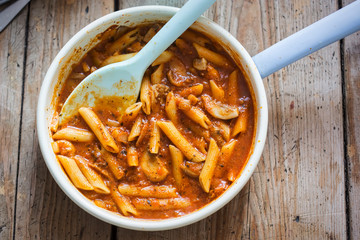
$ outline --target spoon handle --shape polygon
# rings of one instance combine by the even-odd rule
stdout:
[[[202,13],[206,11],[216,0],[189,0],[160,30],[145,46],[134,58],[133,56],[133,61],[137,61],[141,67],[145,69],[164,51],[186,30],[200,17]]]
[[[351,34],[360,30],[360,0],[358,0],[322,19],[294,34],[290,36],[261,52],[254,56],[253,60],[262,78],[264,78],[271,74],[288,65],[322,48]]]

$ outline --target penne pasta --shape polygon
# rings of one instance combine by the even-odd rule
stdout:
[[[176,188],[169,186],[165,185],[157,186],[153,186],[153,185],[145,187],[141,187],[133,185],[124,184],[120,184],[118,187],[119,192],[123,195],[128,196],[142,197],[149,198],[151,197],[156,198],[171,198],[176,197],[178,196],[176,190]]]
[[[174,124],[178,124],[179,120],[178,121],[177,108],[175,98],[173,92],[169,92],[167,96],[166,101],[165,110],[168,117]]]
[[[65,156],[59,155],[57,155],[57,157],[62,166],[69,177],[74,186],[80,189],[87,190],[95,190],[82,173],[76,163],[74,159]]]
[[[141,131],[142,121],[143,119],[141,115],[139,115],[136,119],[136,120],[131,129],[130,133],[128,137],[128,140],[129,142],[134,140],[139,136]]]
[[[140,99],[142,103],[142,108],[145,114],[149,115],[151,112],[151,101],[152,91],[151,89],[149,77],[147,73],[145,73],[142,81],[140,93]]]
[[[140,165],[138,163],[138,153],[136,147],[132,146],[129,146],[127,149],[127,162],[129,166],[136,166]]]
[[[184,53],[188,54],[192,54],[193,52],[190,45],[185,41],[182,39],[179,38],[175,41],[175,45]]]
[[[240,112],[240,114],[235,123],[231,134],[231,137],[235,137],[237,134],[245,132],[247,128],[247,126],[248,112],[246,111],[242,112]]]
[[[94,133],[95,134],[97,138],[105,149],[110,152],[117,153],[119,152],[119,149],[115,141],[110,133],[104,125],[96,114],[90,108],[80,107],[79,112],[82,117]]]
[[[88,62],[84,62],[83,61],[82,66],[84,72],[89,72],[90,70],[90,66],[86,63]]]
[[[75,156],[74,159],[76,161],[77,165],[86,178],[93,187],[95,192],[97,192],[101,194],[109,194],[110,192],[109,188],[106,186],[101,176],[95,171],[87,164],[87,160],[80,156]]]
[[[111,196],[115,203],[117,207],[121,212],[124,216],[130,216],[131,214],[135,216],[139,214],[138,213],[137,211],[131,203],[129,199],[128,199],[122,195],[120,193],[115,186],[112,186],[111,189]]]
[[[224,90],[216,84],[214,80],[210,80],[210,87],[212,94],[213,98],[221,102],[225,101],[224,100]]]
[[[59,122],[59,113],[56,111],[55,111],[50,124],[50,129],[52,132],[56,132],[58,130]]]
[[[89,131],[84,129],[80,129],[71,127],[67,127],[58,131],[53,135],[53,139],[56,140],[66,140],[76,142],[89,142],[93,140],[94,140],[95,137],[94,134]]]
[[[146,210],[150,211],[161,210],[167,210],[183,208],[189,207],[191,203],[188,198],[176,198],[162,199],[150,198],[152,199],[146,198],[147,199],[141,198],[135,198],[132,202],[137,210]]]
[[[178,97],[176,98],[178,105],[177,103],[178,108],[182,110],[184,114],[188,117],[193,121],[197,123],[201,126],[206,129],[208,129],[211,124],[211,122],[205,113],[204,113],[198,108],[194,106],[191,106],[190,101],[180,97]]]
[[[123,178],[124,174],[125,174],[123,169],[122,167],[114,155],[113,155],[104,148],[102,148],[100,152],[102,157],[106,162],[107,163],[110,170],[112,172],[116,179],[120,179]]]
[[[102,67],[110,64],[124,61],[129,59],[136,55],[138,53],[134,52],[136,53],[130,53],[126,54],[116,55],[110,56],[103,61],[102,62],[100,65],[100,67]]]
[[[160,64],[158,68],[151,74],[151,84],[156,84],[160,83],[163,78],[163,74],[164,64],[162,64],[164,63]]]
[[[227,168],[228,164],[228,162],[233,152],[238,141],[233,139],[231,141],[222,146],[219,157],[218,164],[216,165],[220,166],[219,170],[216,171],[216,176],[220,178],[221,177],[223,176],[223,172],[226,170],[230,171],[232,169]]]
[[[139,29],[137,28],[133,30],[126,33],[119,38],[107,49],[107,53],[112,54],[115,52],[119,52],[124,49],[131,44],[136,40],[137,40],[137,36]]]
[[[208,61],[213,63],[219,66],[223,66],[226,67],[231,65],[226,57],[210,50],[194,42],[193,45],[197,51],[198,55],[203,58],[204,58]]]
[[[148,179],[153,182],[159,182],[165,179],[168,174],[169,173],[164,164],[158,157],[151,156],[149,152],[145,150],[141,157],[140,164],[142,170]]]
[[[207,70],[206,68],[207,71],[205,75],[205,77],[211,80],[216,80],[217,82],[220,78],[220,75],[218,71],[212,66],[209,63],[207,66]]]
[[[181,97],[187,97],[191,94],[196,95],[194,96],[198,96],[202,93],[203,89],[203,84],[199,84],[186,88],[179,93]]]
[[[227,94],[228,92],[228,104],[236,106],[238,101],[239,96],[238,95],[238,70],[234,70],[229,76],[228,83],[228,89]]]
[[[226,141],[228,142],[230,140],[230,136],[231,130],[229,125],[223,121],[218,121],[217,126],[219,127],[220,131],[220,132],[225,140]]]
[[[186,30],[180,37],[190,42],[194,42],[202,46],[205,46],[206,44],[210,44],[212,43],[208,40],[200,36],[194,32],[190,30]]]
[[[206,158],[205,163],[199,177],[199,181],[201,186],[204,191],[208,193],[210,189],[210,186],[211,182],[214,172],[218,158],[220,151],[214,139],[211,139],[210,142],[208,153]]]
[[[188,100],[189,100],[191,105],[195,105],[199,100],[195,95],[191,94],[188,96]]]
[[[171,60],[170,59],[175,55],[170,51],[166,51],[168,50],[165,51],[153,62],[151,66],[156,66],[167,62]]]
[[[205,155],[200,152],[189,143],[186,138],[184,138],[181,134],[176,128],[172,122],[158,121],[157,123],[160,128],[176,147],[180,149],[187,159],[191,161],[198,162],[205,161]]]
[[[126,125],[130,123],[134,120],[136,119],[136,118],[139,114],[141,110],[142,104],[142,102],[138,102],[130,106],[125,110],[123,115],[121,116],[120,121],[124,125]]]
[[[137,140],[135,146],[136,144],[136,147],[140,146],[142,143],[144,139],[148,134],[149,130],[149,125],[150,125],[148,121],[145,119],[144,123],[139,136]]]
[[[53,150],[55,154],[58,154],[60,151],[58,144],[55,142],[51,142],[51,145]]]
[[[181,151],[179,149],[172,145],[169,145],[169,149],[171,157],[172,163],[172,170],[173,176],[175,180],[177,186],[180,190],[182,187],[182,180],[183,178],[181,170],[181,165],[183,162],[183,155]]]
[[[151,124],[151,133],[149,141],[149,149],[150,153],[156,154],[159,152],[160,142],[160,130],[157,124],[156,125],[156,120],[153,120]]]
[[[226,104],[224,104],[217,102],[210,97],[206,95],[203,95],[202,98],[205,108],[209,114],[210,113],[213,117],[220,119],[225,120],[236,118],[239,114],[239,112],[237,108]]]
[[[129,133],[122,128],[118,127],[120,128],[114,128],[116,129],[112,130],[111,134],[116,141],[119,142],[126,144],[128,144],[128,139]]]

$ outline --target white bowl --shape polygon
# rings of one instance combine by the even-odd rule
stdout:
[[[218,40],[235,60],[241,65],[245,75],[252,88],[253,96],[256,102],[255,106],[256,112],[256,134],[253,149],[249,160],[240,177],[218,198],[209,204],[194,212],[180,217],[160,220],[148,220],[128,218],[98,207],[79,192],[69,180],[63,171],[52,150],[51,143],[51,134],[49,127],[54,109],[52,104],[54,93],[55,95],[71,69],[71,65],[79,61],[86,51],[97,44],[96,35],[101,33],[114,24],[118,25],[133,26],[146,22],[165,21],[169,19],[177,12],[178,8],[162,6],[142,6],[122,10],[109,14],[93,22],[81,30],[69,40],[54,59],[48,70],[41,88],[38,102],[37,115],[37,128],[40,147],[48,169],[59,186],[77,205],[92,215],[104,221],[117,226],[135,230],[153,231],[175,229],[196,222],[214,213],[234,198],[247,182],[255,169],[262,153],[266,137],[268,121],[268,111],[265,91],[261,77],[251,57],[241,44],[228,32],[210,20],[204,17],[199,18],[197,22],[193,24],[192,28]]]

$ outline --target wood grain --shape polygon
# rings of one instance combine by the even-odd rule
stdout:
[[[351,239],[360,239],[360,227],[359,229],[360,215],[360,156],[359,152],[360,148],[360,94],[359,96],[360,88],[360,32],[356,33],[343,39],[344,59],[344,81],[345,98],[346,136],[347,147],[346,151],[348,160],[347,170],[348,169],[348,185],[349,211],[349,228],[350,232],[349,237]],[[346,0],[342,1],[344,6],[345,6],[353,1]]]
[[[106,2],[85,0],[79,1],[58,1],[54,0],[49,1],[33,0],[30,5],[29,34],[27,45],[23,113],[20,154],[16,217],[15,239],[110,239],[111,226],[91,216],[74,204],[60,189],[56,184],[47,169],[40,152],[37,139],[35,119],[37,100],[43,78],[52,60],[64,44],[78,31],[87,24],[101,16],[114,10],[113,1]]]
[[[346,239],[346,218],[344,188],[344,168],[342,102],[341,81],[340,46],[337,42],[281,70],[264,80],[269,104],[269,124],[268,137],[263,156],[250,182],[249,239]],[[267,47],[297,31],[337,10],[337,1],[320,2],[316,1],[260,1],[263,45]]]
[[[15,206],[17,167],[19,143],[20,126],[22,93],[23,82],[24,52],[27,14],[28,10],[26,7],[17,17],[0,35],[0,90],[0,180],[0,239],[11,239],[13,235],[14,212]]]

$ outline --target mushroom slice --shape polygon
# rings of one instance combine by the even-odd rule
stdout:
[[[203,95],[202,98],[206,110],[214,117],[220,119],[226,120],[236,118],[239,114],[239,112],[237,108],[229,105],[218,102],[214,100],[209,96],[207,95]]]
[[[157,157],[151,156],[151,154],[146,150],[145,150],[142,156],[140,165],[144,173],[150,181],[155,182],[159,182],[165,179],[169,172],[162,161]]]

